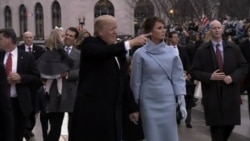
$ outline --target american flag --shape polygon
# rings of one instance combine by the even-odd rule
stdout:
[[[207,16],[205,15],[203,15],[201,21],[202,27],[205,27],[209,24],[209,20]]]

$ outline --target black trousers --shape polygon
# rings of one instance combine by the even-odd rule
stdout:
[[[71,125],[72,121],[72,113],[70,113],[72,112],[68,113],[68,131],[72,130],[71,129],[72,123]],[[68,136],[70,136],[70,131],[69,134]]]
[[[26,126],[26,122],[27,124],[28,117],[27,117],[23,115],[21,110],[20,107],[18,100],[18,98],[11,98],[11,102],[13,111],[14,119],[15,135],[15,141],[23,141],[24,133]]]
[[[50,130],[48,134],[48,141],[58,141],[60,137],[61,132],[61,128],[64,116],[64,113],[62,112],[58,113],[54,112],[56,113],[47,113],[47,115],[50,125]]]
[[[249,116],[249,120],[250,118],[250,90],[248,93],[248,106]]]
[[[224,126],[211,126],[210,129],[212,140],[213,141],[227,141],[233,130],[234,126],[232,125],[226,125]]]
[[[192,120],[191,114],[192,108],[186,108],[187,112],[187,117],[185,121],[186,125],[191,124],[191,120]]]
[[[40,119],[42,131],[43,139],[44,141],[48,141],[48,132],[47,134],[48,130],[48,118],[47,114],[45,110],[41,110],[40,113]]]
[[[250,120],[250,82],[247,82],[246,88],[248,97],[248,106],[249,118]],[[246,80],[249,81],[250,81],[250,80]]]

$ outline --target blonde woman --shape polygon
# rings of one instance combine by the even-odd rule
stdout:
[[[76,41],[76,45],[74,46],[78,47],[76,48],[80,50],[80,46],[84,39],[91,36],[91,34],[85,29],[86,30],[79,31],[79,35]]]
[[[57,81],[58,96],[60,97],[62,92],[62,77],[70,68],[73,64],[73,61],[69,58],[67,53],[66,52],[63,48],[64,32],[62,29],[57,28],[52,31],[49,38],[46,41],[46,45],[45,43],[46,48],[46,52],[39,58],[38,63],[38,68],[41,74],[42,79],[45,80],[45,91],[48,96],[50,92],[50,88],[54,79],[58,80]]]

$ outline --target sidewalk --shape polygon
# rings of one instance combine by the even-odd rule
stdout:
[[[182,123],[178,128],[180,141],[211,141],[209,130],[209,127],[205,126],[203,108],[201,104],[200,100],[199,100],[196,107],[192,109],[192,122],[193,128],[186,128],[185,124]],[[243,95],[245,96],[242,96],[243,103],[241,106],[241,124],[240,126],[236,126],[229,140],[230,141],[250,141],[250,122],[248,114],[247,103],[247,96]],[[30,139],[29,141],[43,141],[41,127],[39,119],[38,118],[36,127],[34,128],[35,138]],[[64,119],[61,133],[61,137],[59,141],[67,141],[68,134],[67,127],[68,116],[66,113]]]

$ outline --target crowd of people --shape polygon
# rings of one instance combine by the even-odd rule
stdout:
[[[78,31],[76,27],[69,27],[65,31],[61,28],[54,28],[45,43],[45,48],[33,45],[34,35],[28,31],[23,34],[24,44],[17,46],[17,38],[14,29],[0,29],[0,109],[1,117],[0,138],[4,141],[22,141],[24,137],[28,140],[35,135],[32,131],[36,123],[36,118],[39,114],[44,141],[59,141],[61,129],[65,111],[69,114],[68,126],[69,136],[69,141],[98,141],[102,140],[113,141],[136,141],[140,140],[155,141],[179,141],[177,126],[183,121],[187,128],[192,128],[192,107],[196,106],[194,93],[197,82],[202,84],[202,103],[204,110],[206,125],[210,127],[212,141],[227,141],[235,126],[240,124],[240,107],[241,101],[240,96],[242,89],[250,91],[250,71],[249,67],[250,59],[249,49],[250,43],[250,26],[237,26],[236,34],[230,38],[223,37],[230,30],[222,30],[230,22],[211,21],[206,32],[202,34],[198,24],[190,22],[186,28],[176,25],[167,27],[164,20],[158,17],[150,17],[146,19],[142,27],[143,33],[137,37],[117,42],[117,24],[115,18],[109,15],[101,15],[95,20],[93,37],[87,30]],[[248,40],[235,41],[246,36]],[[244,89],[241,81],[245,78]],[[239,48],[235,43],[241,44]]]

